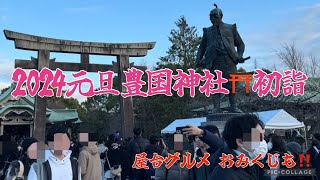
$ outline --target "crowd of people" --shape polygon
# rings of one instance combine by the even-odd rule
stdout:
[[[292,156],[297,165],[291,169],[300,169],[302,149],[300,144],[296,142],[287,143],[281,136],[272,133],[265,136],[264,125],[256,115],[248,114],[234,117],[227,121],[221,135],[217,126],[211,125],[200,127],[188,125],[182,131],[184,135],[190,139],[191,148],[186,151],[192,153],[192,158],[198,161],[208,153],[210,165],[189,168],[180,166],[183,158],[178,159],[168,170],[163,163],[159,168],[155,168],[148,162],[147,169],[132,168],[137,154],[146,153],[149,160],[156,153],[166,158],[170,154],[177,152],[173,147],[168,147],[164,139],[154,134],[147,139],[143,137],[142,129],[138,128],[133,129],[134,137],[123,140],[118,131],[106,137],[100,137],[95,133],[84,132],[71,137],[64,125],[55,125],[47,130],[46,141],[44,145],[44,155],[43,162],[39,162],[40,156],[39,149],[41,143],[36,139],[31,137],[24,138],[20,143],[16,151],[11,149],[11,156],[1,163],[1,179],[10,180],[17,179],[40,180],[80,180],[149,180],[153,179],[160,180],[201,180],[206,179],[213,180],[217,179],[236,180],[271,180],[294,179],[315,179],[320,178],[320,134],[314,134],[312,144],[306,153],[310,154],[310,165],[316,172],[312,175],[297,175],[293,176],[273,173],[266,175],[267,170],[283,170],[288,169],[282,162],[286,154]],[[250,160],[256,160],[265,166],[261,167],[256,163],[248,163],[246,167],[233,166],[229,168],[221,166],[223,154],[235,157],[242,155]],[[274,166],[277,160],[279,165]],[[267,165],[272,162],[272,167]]]

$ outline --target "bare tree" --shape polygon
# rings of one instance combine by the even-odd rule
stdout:
[[[310,71],[310,76],[315,77],[319,77],[320,75],[320,64],[319,66],[320,60],[316,58],[312,53],[309,58],[310,58],[310,65],[309,69],[310,67],[309,71],[310,69],[309,73]]]
[[[272,69],[273,71],[277,71],[278,69],[275,63],[274,63],[272,67],[273,68],[269,68]]]
[[[305,71],[306,69],[305,65],[306,63],[304,60],[304,56],[302,52],[297,49],[294,43],[290,44],[286,44],[286,42],[283,46],[283,48],[279,50],[275,50],[277,55],[289,69],[294,69],[298,71]]]
[[[258,64],[256,58],[254,60],[254,69],[258,69]]]

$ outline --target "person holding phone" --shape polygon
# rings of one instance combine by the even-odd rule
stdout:
[[[188,125],[183,129],[182,130],[183,134],[189,137],[190,136],[196,136],[200,138],[200,140],[201,140],[210,146],[210,150],[212,154],[213,153],[217,151],[219,149],[224,147],[225,146],[224,141],[220,138],[220,134],[218,128],[213,128],[211,127],[209,128],[209,126],[201,128],[200,128],[196,126]],[[209,129],[211,130],[212,132],[209,131]],[[210,129],[215,129],[213,130]]]

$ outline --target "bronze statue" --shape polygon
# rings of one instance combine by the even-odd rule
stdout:
[[[202,41],[198,50],[197,59],[197,65],[204,68],[209,69],[214,74],[214,70],[218,70],[222,71],[224,78],[229,79],[229,73],[237,73],[237,69],[236,65],[239,63],[243,63],[247,58],[243,59],[243,54],[245,49],[245,45],[242,40],[237,30],[236,24],[227,24],[222,21],[223,14],[221,8],[220,10],[215,3],[215,7],[210,13],[210,20],[213,25],[207,28],[203,28],[203,34]],[[241,110],[237,108],[236,104],[235,95],[231,95],[231,83],[229,82],[224,84],[224,87],[230,91],[229,98],[230,108],[230,112],[241,113]],[[214,113],[221,113],[220,104],[221,94],[213,94],[214,106]],[[236,52],[235,47],[238,47]]]

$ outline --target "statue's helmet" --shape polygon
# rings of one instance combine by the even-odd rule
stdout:
[[[213,16],[220,17],[221,20],[223,16],[223,13],[221,9],[219,8],[218,7],[215,3],[214,5],[215,7],[212,11],[211,9],[210,16]]]

